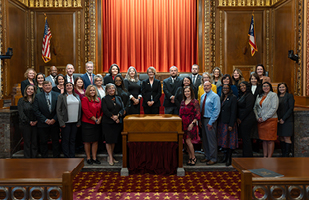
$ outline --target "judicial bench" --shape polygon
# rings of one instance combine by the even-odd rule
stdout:
[[[151,162],[154,160],[158,160],[158,162],[162,162],[162,165],[167,166],[173,162],[177,162],[176,166],[177,168],[177,176],[184,176],[185,172],[183,166],[183,155],[182,151],[183,147],[183,140],[182,121],[180,117],[176,115],[162,114],[158,115],[130,115],[125,117],[123,122],[124,126],[122,134],[123,165],[121,172],[121,176],[128,176],[133,164],[128,168],[128,150],[131,158],[130,163],[132,163],[139,159],[144,159],[149,157],[152,161],[146,160],[140,162]],[[164,151],[158,147],[159,146],[150,148],[152,144],[159,143],[163,142],[170,142],[170,144],[163,143],[162,146],[171,147],[168,151],[173,151],[177,151],[177,157],[171,158],[170,162],[163,157],[155,158],[151,157],[154,155],[161,156],[156,153]],[[140,153],[145,155],[143,156],[138,155],[132,159],[132,148],[133,144],[139,145],[142,144],[146,145],[144,152]],[[176,155],[170,152],[170,155]],[[152,152],[149,151],[151,148]],[[167,152],[164,150],[165,154]]]

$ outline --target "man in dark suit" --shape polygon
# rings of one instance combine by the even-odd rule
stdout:
[[[86,73],[82,75],[81,76],[82,80],[83,78],[85,89],[90,85],[92,84],[93,86],[94,82],[94,77],[95,75],[93,73],[93,62],[91,61],[89,61],[85,64],[86,68]]]
[[[76,78],[73,74],[75,70],[74,66],[71,64],[67,64],[66,69],[67,75],[65,76],[67,80],[66,81],[66,82],[70,82],[74,84],[74,82]]]
[[[38,131],[40,142],[41,154],[42,158],[48,158],[48,141],[51,136],[53,148],[53,157],[56,158],[60,157],[59,131],[59,125],[57,119],[56,109],[57,101],[59,93],[52,91],[52,84],[48,81],[43,81],[43,90],[45,91],[40,93],[35,96],[34,105],[34,112],[38,119]]]
[[[198,74],[199,70],[199,66],[197,64],[193,64],[191,69],[192,75],[190,77],[192,81],[192,83],[194,87],[194,92],[196,100],[198,97],[198,87],[201,85],[202,81],[202,76]]]
[[[56,86],[55,82],[57,77],[57,72],[58,74],[57,68],[55,66],[51,66],[50,69],[50,76],[48,76],[44,79],[47,81],[50,81],[52,85],[52,87]]]
[[[177,76],[178,72],[178,68],[176,66],[172,66],[170,69],[170,75],[172,75],[168,78],[163,80],[163,90],[165,95],[164,97],[164,101],[163,106],[165,107],[164,112],[165,110],[165,114],[179,114],[179,111],[176,105],[174,100],[176,91],[178,87],[180,87],[182,84],[182,80],[181,78]]]

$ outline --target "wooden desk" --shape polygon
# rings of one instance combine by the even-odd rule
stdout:
[[[121,176],[129,176],[127,165],[127,142],[178,142],[178,161],[177,176],[184,176],[185,174],[183,167],[183,156],[182,152],[183,144],[183,139],[182,122],[181,118],[177,115],[163,114],[158,115],[130,115],[125,117],[123,122],[124,126],[122,134],[123,163],[123,167],[121,171]]]
[[[73,199],[73,188],[72,184],[74,178],[77,174],[84,166],[84,159],[80,158],[72,158],[68,159],[62,158],[56,159],[0,159],[0,187],[4,187],[7,191],[7,197],[11,196],[14,190],[19,190],[19,194],[24,195],[25,199],[30,199],[32,190],[41,191],[43,199],[48,199],[50,194],[49,193],[51,190],[58,191],[61,196],[62,193],[62,199],[69,200]]]
[[[264,190],[264,198],[272,199],[272,192],[274,189],[278,189],[282,191],[284,198],[290,199],[292,189],[296,189],[303,193],[304,197],[303,199],[309,199],[309,193],[308,195],[309,187],[309,172],[308,168],[309,164],[309,157],[292,157],[290,158],[233,158],[232,164],[237,170],[241,172],[241,200],[248,200],[253,198],[253,192],[257,189]],[[284,175],[284,177],[261,177],[250,172],[249,169],[258,169],[260,168],[264,168],[278,173]]]

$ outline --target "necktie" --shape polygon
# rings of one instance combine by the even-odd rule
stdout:
[[[49,108],[50,113],[51,111],[51,103],[49,97],[48,93],[47,95],[46,93],[46,98],[47,104]]]
[[[196,79],[196,75],[193,75],[193,86],[195,83]]]
[[[206,92],[205,95],[205,97],[203,101],[202,108],[202,113],[201,111],[202,118],[204,116],[205,104],[207,96]]]
[[[73,83],[72,80],[72,75],[70,78],[70,82]]]
[[[93,84],[93,81],[91,73],[89,73],[91,84]]]

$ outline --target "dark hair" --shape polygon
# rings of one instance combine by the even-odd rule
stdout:
[[[277,87],[277,93],[279,98],[280,93],[281,94],[279,90],[280,85],[282,85],[283,84],[286,88],[286,93],[289,93],[287,84],[284,82],[280,82],[282,83],[279,83]]]
[[[269,82],[266,82],[262,83],[262,88],[259,93],[259,97],[262,97],[264,93],[263,89],[263,85],[268,84],[270,87],[270,91],[273,92],[273,90],[272,86]]]
[[[111,73],[113,67],[116,66],[118,70],[118,73],[120,73],[120,69],[118,65],[114,63],[114,64],[111,65],[108,72],[109,72],[110,75],[112,75],[112,71]]]
[[[249,83],[247,81],[243,81],[239,84],[238,89],[239,93],[239,97],[240,97],[246,93],[250,93],[251,92],[251,88]],[[244,84],[246,87],[246,91],[244,92],[243,93],[240,89],[240,84]]]
[[[67,93],[66,89],[66,85],[71,84],[73,88],[72,91],[73,95],[76,96],[77,96],[74,90],[74,84],[71,82],[66,82],[64,85],[64,90],[63,95],[66,95]]]
[[[83,82],[82,89],[84,89],[84,85],[85,87],[83,79],[81,77],[77,77],[74,82],[74,89],[76,86],[76,84],[78,80],[82,80]]]
[[[258,64],[257,66],[256,64],[255,72],[257,75],[257,69],[260,65],[263,69],[263,76],[267,75],[266,74],[266,71],[264,66],[262,65],[264,64]]]
[[[257,80],[257,85],[260,85],[260,79],[258,75],[254,72],[254,73],[251,74],[249,78],[249,82],[251,86],[252,85],[251,82],[251,78],[254,76]]]
[[[29,87],[33,87],[34,88],[34,92],[32,96],[32,102],[29,103],[33,103],[35,98],[36,90],[37,89],[36,86],[32,85],[27,85],[25,88],[23,98],[24,101],[28,102],[28,98],[27,100],[28,96],[26,92],[28,88]]]
[[[223,85],[223,80],[227,78],[228,76],[229,80],[229,84],[232,85],[232,79],[230,75],[228,74],[226,74],[222,76],[221,81]]]
[[[64,85],[65,85],[67,81],[66,80],[65,76],[62,74],[58,74],[56,78],[55,83],[57,86],[59,84],[58,79],[60,77],[62,77],[64,80]]]
[[[36,84],[35,82],[36,86],[38,86],[38,80],[37,80],[39,75],[42,75],[44,79],[43,83],[45,80],[45,75],[43,73],[39,72],[39,74],[38,72],[35,78],[35,80]]]
[[[184,84],[183,83],[185,78],[189,79],[191,88],[192,86],[192,80],[189,76],[185,76],[187,77],[184,77],[182,81],[182,85],[180,86],[184,87]]]
[[[121,85],[121,89],[126,92],[127,92],[127,90],[124,85],[124,80],[121,74],[117,74],[114,79],[114,83],[116,79],[118,76],[121,80],[122,84]],[[117,89],[117,85],[115,84],[116,85],[116,89]]]
[[[190,89],[191,95],[191,99],[195,99],[195,95],[194,92],[193,87],[189,86],[185,86],[185,88],[184,86],[182,90],[183,96],[183,100],[186,100],[186,95],[185,97],[184,90],[186,89]]]
[[[224,100],[225,96],[223,93],[223,88],[224,86],[228,86],[229,88],[229,93],[226,95],[229,96],[233,94],[232,88],[231,90],[231,85],[229,84],[223,84],[222,86],[221,97],[220,98],[221,102]]]

